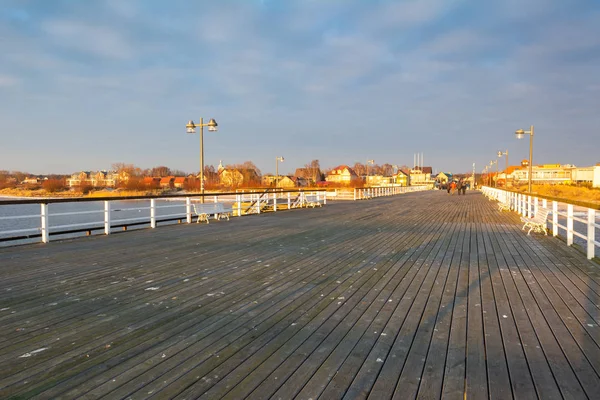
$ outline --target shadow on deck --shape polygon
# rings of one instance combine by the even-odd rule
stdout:
[[[594,398],[600,391],[600,269],[581,254],[552,237],[524,234],[515,214],[499,211],[479,193],[450,196],[440,190],[348,203],[332,203],[323,208],[232,219],[208,225],[193,224],[36,245],[0,249],[0,397],[81,398],[310,398],[314,399],[357,398],[473,398]]]

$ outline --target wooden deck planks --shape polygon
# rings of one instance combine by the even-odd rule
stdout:
[[[501,213],[478,192],[459,197],[436,191],[356,202],[330,204],[323,208],[239,218],[206,226],[182,225],[0,250],[0,397],[39,398],[320,398],[425,399],[448,398],[594,398],[600,391],[600,269],[581,254],[552,237],[525,236],[514,213]]]

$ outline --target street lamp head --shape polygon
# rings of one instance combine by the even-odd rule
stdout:
[[[522,129],[518,129],[520,130],[515,131],[515,133],[518,139],[520,139],[524,137],[525,131]]]
[[[195,133],[195,128],[196,126],[192,120],[189,120],[186,126],[186,132],[189,133]]]
[[[497,155],[499,156],[497,157],[501,157],[503,155],[502,151],[498,151]]]
[[[217,127],[218,125],[216,121],[212,118],[211,118],[207,124],[208,128],[208,131],[213,131],[213,132],[218,130]]]
[[[284,162],[284,157],[282,156],[278,157],[276,157],[276,160],[282,162]]]

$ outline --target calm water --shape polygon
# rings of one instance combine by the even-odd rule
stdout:
[[[102,227],[104,219],[104,201],[96,202],[64,203],[49,204],[49,221],[50,231],[57,231],[98,227]],[[0,205],[0,211],[0,239],[12,236],[19,236],[40,233],[40,204],[28,204],[26,205]],[[148,225],[144,225],[127,228],[129,229],[149,227],[150,213],[150,200],[128,200],[126,201],[111,201],[111,225],[136,222],[148,221]],[[186,209],[184,199],[176,201],[156,200],[157,207],[156,212],[157,218],[168,216],[175,214],[184,218]],[[0,246],[11,245],[30,242],[39,242],[41,238],[35,238],[31,240],[0,242]],[[20,230],[28,228],[27,232],[7,234],[6,231]],[[29,218],[9,219],[1,219],[3,217],[12,217],[15,216],[30,216]],[[85,233],[68,235],[71,237],[76,236],[84,236]],[[82,224],[74,227],[66,227],[65,225]],[[50,240],[56,240],[57,236],[53,236]],[[101,231],[94,231],[94,233],[101,233]],[[85,212],[84,214],[71,214]],[[69,214],[71,215],[56,215],[58,214]]]

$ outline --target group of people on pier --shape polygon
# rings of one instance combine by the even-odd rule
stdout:
[[[447,192],[452,195],[454,195],[455,191],[457,191],[460,196],[462,191],[462,195],[466,195],[467,182],[462,179],[462,178],[457,181],[452,180],[447,186]]]

